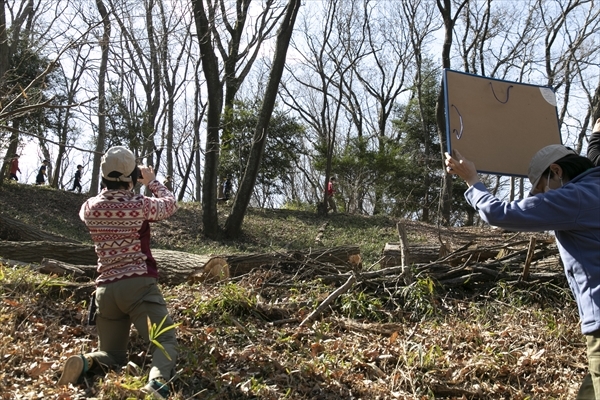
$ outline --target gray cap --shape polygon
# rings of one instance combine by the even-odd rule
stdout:
[[[528,177],[533,189],[537,186],[544,171],[552,164],[566,156],[571,154],[578,155],[575,151],[560,144],[553,144],[545,147],[538,151],[533,157],[530,163],[528,171]]]
[[[110,181],[125,182],[130,182],[133,180],[130,176],[136,167],[136,161],[132,152],[123,146],[116,146],[109,149],[102,158],[101,165],[102,174],[103,178]],[[117,172],[122,175],[118,177],[111,177],[107,176],[112,172]]]

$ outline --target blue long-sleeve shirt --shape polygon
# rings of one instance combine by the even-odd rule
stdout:
[[[561,188],[513,202],[502,202],[487,191],[483,183],[477,183],[465,192],[465,198],[479,213],[482,219],[494,226],[519,231],[555,231],[556,240],[563,263],[566,276],[578,306],[582,333],[588,334],[600,329],[600,166],[589,170],[575,178]]]

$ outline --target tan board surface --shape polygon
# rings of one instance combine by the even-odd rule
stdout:
[[[475,163],[478,171],[502,175],[526,176],[530,160],[539,149],[550,144],[560,144],[561,140],[557,115],[555,94],[551,88],[493,79],[445,69],[444,80],[446,99],[446,118],[448,142],[450,149],[456,149],[464,156]]]

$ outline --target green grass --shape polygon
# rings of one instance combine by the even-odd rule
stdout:
[[[360,245],[364,268],[369,268],[378,261],[386,242],[397,241],[396,220],[389,217],[336,214],[321,218],[313,211],[286,209],[275,210],[269,209],[248,209],[242,225],[242,236],[234,240],[210,240],[204,236],[202,228],[202,208],[200,203],[180,203],[178,211],[168,220],[152,223],[152,247],[182,251],[200,254],[244,254],[294,250],[302,250],[318,247],[331,247],[351,245]],[[89,196],[51,188],[5,182],[0,188],[0,213],[48,232],[77,240],[86,243],[92,243],[87,228],[78,216],[80,207]],[[219,206],[219,224],[224,225],[231,208]],[[315,245],[315,239],[324,223],[328,224],[320,245]]]

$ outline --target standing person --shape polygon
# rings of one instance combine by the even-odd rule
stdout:
[[[49,161],[47,160],[43,160],[42,165],[40,168],[36,177],[36,185],[41,185],[45,184],[45,179],[47,175],[47,166],[49,165]]]
[[[231,194],[232,186],[231,178],[229,177],[227,177],[227,178],[223,184],[223,200],[227,201],[229,198]]]
[[[337,213],[337,209],[334,197],[335,189],[334,185],[336,181],[336,178],[332,176],[329,180],[327,190],[327,203],[328,207],[327,210],[332,209],[333,213]]]
[[[82,177],[82,173],[83,167],[82,165],[77,165],[77,170],[74,177],[74,181],[73,186],[69,191],[73,191],[77,188],[78,193],[81,193],[82,187],[80,182]]]
[[[102,180],[106,187],[98,196],[89,199],[82,205],[79,215],[87,226],[94,242],[98,260],[95,299],[97,310],[98,351],[69,357],[66,362],[58,386],[77,382],[81,376],[92,369],[126,364],[130,327],[132,322],[141,336],[148,342],[149,338],[147,318],[158,327],[164,319],[163,328],[173,327],[173,322],[168,313],[165,300],[157,285],[158,269],[150,250],[150,222],[166,219],[175,213],[177,206],[175,197],[164,185],[157,180],[152,167],[137,167],[133,153],[124,147],[118,146],[108,150],[101,162]],[[175,329],[169,329],[156,338],[163,348],[156,347],[153,352],[148,384],[141,390],[161,399],[167,398],[169,394],[168,382],[172,375],[177,355]],[[138,181],[146,186],[156,197],[148,197],[131,191]]]
[[[16,174],[17,172],[21,173],[21,171],[19,167],[19,159],[20,157],[17,153],[11,160],[10,166],[9,179],[9,180],[13,180],[18,181],[18,178]]]
[[[600,399],[600,175],[600,168],[594,168],[591,161],[562,145],[551,145],[543,148],[535,154],[530,163],[528,175],[532,188],[529,198],[506,203],[493,196],[479,180],[475,165],[455,150],[452,157],[446,153],[446,168],[448,173],[457,175],[464,179],[469,187],[465,194],[466,201],[476,209],[483,220],[494,226],[520,231],[539,231],[554,230],[557,243],[567,279],[578,307],[582,332],[586,338],[589,371],[580,387],[577,399]]]
[[[588,145],[587,156],[592,162],[595,166],[600,166],[600,118],[598,118],[595,123]]]
[[[171,175],[167,175],[164,181],[163,180],[163,184],[169,191],[173,192],[172,180],[172,176]]]

